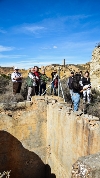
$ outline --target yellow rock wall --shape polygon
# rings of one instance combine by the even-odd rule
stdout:
[[[47,143],[48,147],[47,162],[50,166],[51,167],[51,171],[55,174],[57,178],[70,178],[71,176],[71,172],[72,166],[79,157],[84,156],[91,154],[93,154],[100,151],[100,122],[98,118],[90,116],[84,115],[78,115],[69,111],[71,110],[66,107],[66,104],[58,104],[60,103],[52,105],[53,104],[48,105],[47,116]]]
[[[14,106],[18,110],[7,111],[3,111],[1,105],[0,110],[0,131],[5,131],[9,133],[20,141],[25,149],[33,152],[39,156],[44,163],[49,165],[53,174],[56,175],[56,178],[71,178],[72,165],[77,161],[79,157],[97,153],[100,152],[100,119],[96,117],[85,115],[80,112],[73,112],[70,107],[68,107],[67,103],[63,102],[63,100],[57,97],[53,97],[49,96],[45,97],[40,96],[36,96],[32,98],[32,102],[26,102],[18,103]]]

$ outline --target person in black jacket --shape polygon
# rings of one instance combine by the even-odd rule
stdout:
[[[81,75],[77,74],[75,75],[74,75],[72,83],[72,87],[73,91],[72,96],[72,100],[74,108],[73,109],[74,111],[78,111],[78,109],[80,101],[80,95],[82,91],[82,86],[80,84],[80,76]]]
[[[69,88],[71,97],[72,99],[73,90],[72,85],[74,74],[74,72],[72,70],[69,78],[68,77],[67,85]]]

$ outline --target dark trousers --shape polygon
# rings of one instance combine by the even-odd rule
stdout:
[[[46,89],[46,84],[41,84],[40,87],[40,95],[43,93],[45,94],[46,92],[45,93],[44,92]]]
[[[13,82],[13,94],[20,93],[22,83],[20,82]]]
[[[39,93],[39,85],[38,83],[36,87],[35,85],[35,94],[38,95]]]

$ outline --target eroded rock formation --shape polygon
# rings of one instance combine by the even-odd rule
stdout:
[[[93,52],[92,55],[92,60],[90,66],[90,74],[91,78],[92,88],[95,88],[99,90],[100,92],[100,47],[96,47]]]
[[[11,175],[16,173],[15,168],[21,176],[23,170],[24,174],[31,178],[32,173],[34,178],[38,178],[40,174],[40,170],[43,171],[46,166],[43,164],[47,164],[51,170],[50,176],[46,176],[42,178],[71,178],[71,170],[73,178],[77,176],[77,172],[82,168],[83,169],[79,174],[84,176],[84,169],[86,174],[92,175],[91,178],[94,178],[94,169],[90,169],[91,167],[90,165],[88,166],[89,161],[85,162],[82,158],[79,162],[79,157],[84,157],[88,160],[89,155],[95,154],[100,151],[100,119],[96,117],[87,115],[82,113],[81,111],[77,112],[73,112],[71,108],[63,100],[63,99],[56,96],[32,96],[32,102],[28,102],[12,103],[9,110],[5,110],[5,105],[3,109],[3,104],[0,105],[0,129],[2,134],[4,133],[5,137],[10,134],[10,138],[15,141],[8,139],[6,144],[8,146],[3,150],[4,141],[3,136],[0,142],[1,146],[1,153],[2,157],[1,166],[0,172],[11,170]],[[96,158],[92,156],[91,162],[95,162],[97,157],[98,157],[98,164],[95,165],[95,173],[100,172],[100,166],[98,166],[100,158],[98,155]],[[25,165],[25,171],[21,168],[18,167],[24,164],[24,160],[29,165]],[[22,153],[26,148],[27,152],[31,157],[27,156],[26,151],[24,155]],[[32,167],[26,167],[31,165],[35,167],[35,171]],[[2,164],[3,158],[5,158],[5,162],[6,163]],[[37,167],[34,161],[38,161],[38,166]],[[39,157],[35,156],[36,160],[33,159],[36,153]],[[11,166],[15,163],[13,162],[17,163],[15,167]],[[9,156],[9,151],[10,149],[11,156]],[[28,172],[30,169],[31,173],[29,175]],[[17,150],[19,151],[17,157]],[[72,165],[74,166],[72,171]],[[81,168],[77,167],[81,165]],[[3,151],[6,149],[8,151]],[[78,160],[77,164],[75,162]],[[12,178],[16,176],[11,176]]]

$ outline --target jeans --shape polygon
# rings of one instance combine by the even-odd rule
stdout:
[[[72,96],[72,100],[74,108],[74,111],[78,111],[79,104],[80,100],[80,94],[78,93],[73,93]]]
[[[51,95],[54,90],[54,81],[52,81],[51,84]]]

